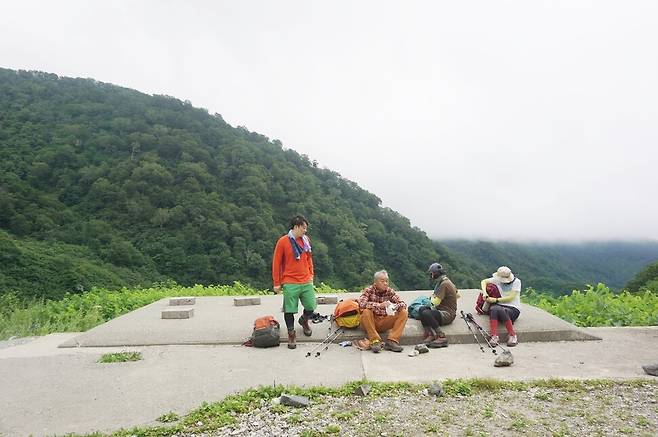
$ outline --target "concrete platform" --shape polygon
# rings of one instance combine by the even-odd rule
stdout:
[[[234,307],[234,296],[222,297],[198,297],[194,306],[194,317],[189,319],[161,319],[161,312],[169,307],[169,297],[119,317],[62,343],[59,347],[101,347],[167,345],[230,345],[241,344],[250,336],[254,319],[266,315],[274,315],[283,327],[285,326],[282,310],[282,297],[278,295],[260,296],[262,305]],[[584,340],[601,340],[596,335],[575,326],[532,306],[523,305],[521,316],[514,325],[521,342],[538,342]],[[451,344],[474,343],[474,339],[463,321],[458,317],[452,324],[443,328]],[[415,344],[421,340],[423,329],[419,320],[408,319],[401,344]],[[313,334],[310,338],[302,335],[300,326],[296,323],[298,333],[297,340],[301,343],[322,341],[329,332],[329,321],[318,324],[312,324]],[[460,290],[462,297],[458,302],[458,310],[472,313],[478,290]],[[430,296],[431,290],[399,292],[408,304],[419,296]],[[359,328],[346,331],[337,341],[364,338],[364,331]],[[334,304],[319,305],[316,311],[324,315],[333,314]],[[481,326],[488,330],[488,316],[474,315]],[[346,293],[338,298],[358,297],[360,293]],[[505,341],[505,331],[503,326],[500,330],[501,340]],[[286,336],[285,327],[282,331],[282,342]]]

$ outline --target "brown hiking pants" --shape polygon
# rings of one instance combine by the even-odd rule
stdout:
[[[361,314],[360,321],[361,327],[366,331],[368,339],[372,342],[376,340],[381,341],[380,332],[391,330],[387,338],[389,340],[398,343],[403,332],[408,316],[407,310],[403,309],[396,312],[395,316],[380,316],[376,315],[369,309],[364,309]]]

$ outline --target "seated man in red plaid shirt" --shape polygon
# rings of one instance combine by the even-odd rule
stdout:
[[[399,340],[403,332],[407,319],[407,305],[394,290],[388,286],[389,275],[384,269],[375,273],[373,284],[363,290],[358,302],[362,311],[359,325],[366,331],[373,352],[378,353],[382,350],[382,343],[379,333],[391,330],[383,347],[384,349],[396,352],[402,352],[403,348],[399,345]]]

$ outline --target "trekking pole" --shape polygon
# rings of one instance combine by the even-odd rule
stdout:
[[[496,347],[500,347],[504,352],[508,352],[506,348],[499,344],[494,346],[489,342],[492,336],[477,323],[471,313],[467,313],[466,316],[468,320],[472,322],[483,337],[491,349],[494,354],[497,354]]]
[[[340,336],[344,333],[343,329],[339,327],[339,329],[335,331],[333,336],[332,336],[331,340],[326,343],[324,349],[320,350],[315,353],[315,357],[320,357],[321,353],[322,352],[327,351],[329,346]]]
[[[332,332],[330,324],[329,332],[325,338],[320,343],[315,346],[308,352],[307,351],[306,357],[310,357],[313,353],[319,349],[320,349],[326,344],[333,342],[333,341],[336,337],[336,332],[338,332],[338,330]],[[315,356],[318,356],[317,352]]]
[[[320,343],[315,346],[311,351],[307,352],[306,357],[310,357],[312,354],[316,357],[320,356],[321,352],[327,350],[330,344],[337,338],[342,334],[342,328],[337,330],[329,333],[327,337]]]
[[[463,311],[461,311],[461,318],[463,319],[472,335],[473,335],[476,341],[482,352],[483,353],[485,353],[484,349],[479,340],[476,334],[473,330]]]
[[[315,351],[323,346],[329,339],[334,333],[332,331],[330,325],[329,331],[326,337],[319,343],[314,346],[311,350],[306,353],[306,357],[310,357]]]
[[[467,320],[475,326],[476,330],[482,337],[488,346],[492,351],[493,354],[497,355],[496,346],[491,345],[493,344],[490,341],[491,336],[477,323],[471,313],[467,313],[466,316]]]

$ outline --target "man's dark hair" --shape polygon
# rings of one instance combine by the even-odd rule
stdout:
[[[290,223],[290,227],[291,231],[295,226],[300,226],[304,224],[308,226],[308,222],[306,218],[304,216],[300,215],[296,215],[291,219]]]

